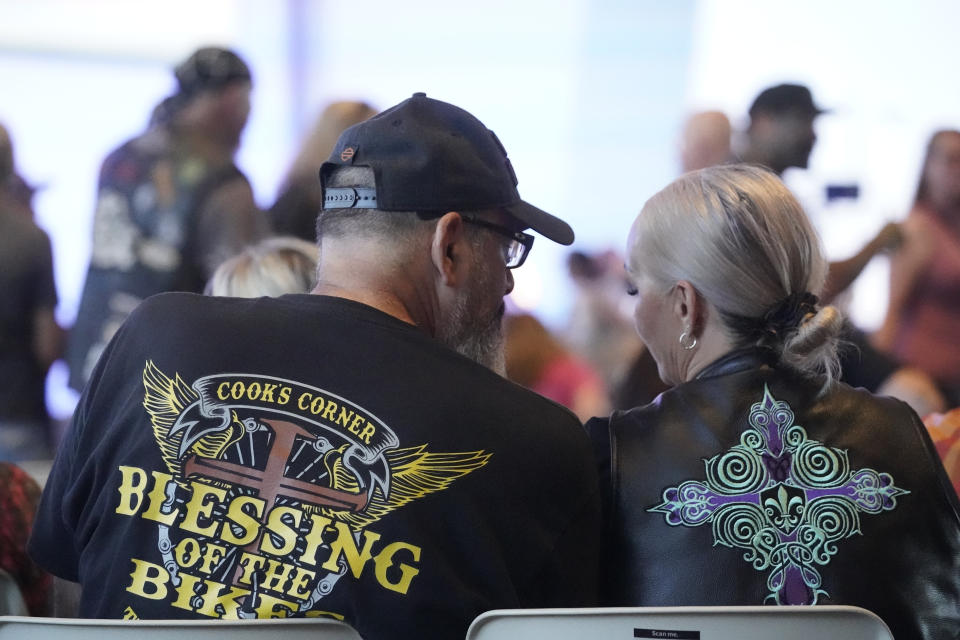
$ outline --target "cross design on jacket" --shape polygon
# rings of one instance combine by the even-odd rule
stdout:
[[[716,543],[745,550],[744,558],[758,571],[768,571],[768,598],[782,605],[815,604],[821,595],[826,595],[817,565],[827,565],[837,552],[836,541],[860,534],[860,513],[877,514],[895,509],[897,496],[910,493],[895,486],[891,475],[867,468],[851,471],[846,451],[809,439],[803,427],[794,423],[794,413],[786,402],[776,400],[765,385],[762,400],[751,406],[748,429],[741,434],[740,443],[705,461],[707,481],[689,480],[663,490],[662,503],[647,510],[664,514],[668,525],[693,527],[711,523]]]

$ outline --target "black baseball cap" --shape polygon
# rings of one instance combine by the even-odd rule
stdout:
[[[494,133],[468,112],[451,104],[429,98],[423,93],[415,93],[412,97],[370,119],[349,128],[341,135],[329,159],[321,166],[320,177],[325,209],[359,207],[390,211],[438,212],[500,208],[527,227],[560,244],[571,245],[575,234],[566,222],[522,200],[517,189],[518,181],[506,151]],[[376,188],[367,198],[333,196],[327,193],[325,179],[338,166],[367,166],[373,170]]]
[[[827,111],[815,105],[810,90],[805,86],[797,84],[780,84],[763,90],[755,99],[749,110],[749,115],[752,117],[759,113],[781,114],[795,112],[816,116]]]
[[[175,67],[174,72],[178,87],[178,94],[185,97],[190,97],[202,91],[221,89],[235,82],[251,82],[251,72],[245,61],[234,51],[219,47],[204,47],[195,51],[185,60]]]

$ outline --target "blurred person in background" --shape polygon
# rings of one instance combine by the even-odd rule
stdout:
[[[506,315],[504,322],[506,372],[509,379],[572,410],[583,421],[591,417],[609,412],[610,404],[602,379],[589,363],[575,355],[534,316],[527,314]]]
[[[332,103],[326,107],[301,145],[292,164],[282,182],[275,202],[268,212],[275,232],[284,235],[292,235],[311,242],[316,241],[316,218],[322,207],[321,191],[317,177],[320,165],[327,159],[339,136],[346,129],[375,115],[376,111],[368,103],[357,101],[341,101]]]
[[[710,110],[691,114],[685,122],[680,139],[680,151],[681,169],[683,173],[731,162],[732,127],[729,119],[722,111]],[[641,348],[617,384],[613,387],[612,402],[615,409],[627,409],[653,401],[658,395],[670,387],[659,378],[656,363],[647,349]]]
[[[749,124],[746,134],[746,145],[740,154],[744,161],[764,165],[780,176],[790,167],[806,169],[817,138],[814,129],[814,120],[826,111],[815,104],[810,91],[806,86],[795,84],[780,84],[763,90],[754,100],[749,110]],[[873,347],[864,331],[846,321],[843,334],[843,344],[840,350],[842,379],[853,386],[861,386],[877,393],[892,395],[908,402],[921,416],[944,408],[943,397],[933,380],[922,369],[907,366]],[[895,251],[903,240],[900,225],[891,222],[884,225],[873,238],[851,257],[830,262],[828,274],[821,297],[824,303],[831,303],[852,284],[871,260],[878,255]]]
[[[625,376],[632,360],[643,348],[626,311],[625,276],[622,257],[615,251],[607,251],[591,254],[575,251],[567,257],[568,274],[574,286],[574,296],[569,317],[562,333],[563,342],[577,355],[587,361],[603,379],[603,387],[608,390],[617,388]]]
[[[248,66],[237,54],[226,49],[209,47],[197,50],[173,70],[178,90],[156,107],[146,132],[127,142],[107,156],[101,168],[90,263],[68,349],[69,385],[80,391],[103,350],[126,316],[145,298],[164,291],[201,292],[218,264],[266,234],[269,227],[266,218],[258,211],[249,182],[233,161],[250,111],[251,74]]]
[[[50,424],[45,402],[45,378],[50,365],[62,354],[63,333],[54,316],[57,300],[51,246],[48,235],[34,223],[29,199],[25,201],[15,167],[13,149],[8,131],[0,125],[0,302],[0,419],[0,460],[22,461],[52,458]]]
[[[684,123],[680,144],[681,169],[684,173],[729,162],[732,158],[731,143],[732,128],[729,118],[721,111],[712,110],[692,113]]]
[[[752,165],[727,165],[685,174],[648,200],[629,231],[627,272],[636,297],[635,326],[656,360],[662,379],[674,386],[649,405],[588,422],[606,491],[608,534],[605,565],[606,605],[643,606],[801,605],[840,604],[864,607],[880,616],[898,638],[934,639],[960,637],[960,505],[920,419],[907,404],[838,382],[836,345],[843,324],[839,310],[818,301],[828,270],[817,235],[796,199],[772,172]]]
[[[319,254],[316,244],[295,237],[285,236],[277,236],[268,238],[221,263],[208,283],[205,291],[206,295],[253,298],[263,296],[275,297],[291,293],[309,293],[316,284],[316,272]]]
[[[873,335],[874,344],[897,358],[928,373],[938,382],[948,396],[950,406],[960,406],[960,341],[955,337],[960,323],[960,130],[943,130],[935,133],[929,141],[913,208],[903,226],[906,239],[902,248],[891,259],[889,305],[882,327]]]

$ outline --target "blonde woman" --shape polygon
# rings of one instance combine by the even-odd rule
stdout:
[[[842,604],[862,606],[880,615],[898,638],[942,638],[960,635],[960,507],[919,417],[899,399],[877,397],[837,381],[836,339],[842,323],[838,310],[817,302],[828,270],[817,235],[796,200],[772,172],[748,165],[729,165],[686,174],[649,199],[633,225],[628,238],[627,273],[637,299],[634,321],[666,384],[675,385],[652,404],[587,423],[606,479],[608,512],[606,603],[620,605],[679,605]]]

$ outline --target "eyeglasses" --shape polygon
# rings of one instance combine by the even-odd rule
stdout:
[[[462,219],[466,222],[491,230],[511,240],[504,247],[504,256],[505,266],[510,269],[520,267],[524,262],[534,242],[534,236],[521,232],[511,230],[503,226],[470,216],[461,214]]]

